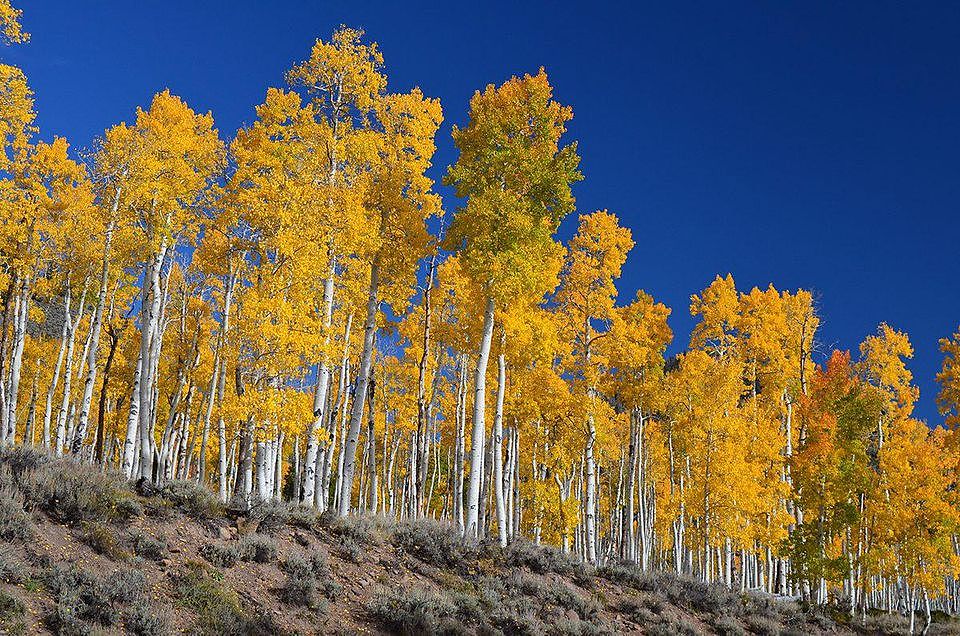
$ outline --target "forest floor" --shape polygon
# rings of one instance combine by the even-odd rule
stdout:
[[[661,574],[646,574],[629,565],[589,568],[555,550],[518,541],[504,550],[494,545],[465,545],[450,526],[428,520],[394,523],[372,516],[356,516],[343,520],[290,504],[264,503],[241,515],[224,509],[209,491],[191,482],[173,482],[160,489],[137,487],[90,467],[21,449],[0,450],[0,633],[133,634],[633,634],[735,634],[906,633],[906,619],[878,613],[867,617],[866,624],[844,625],[842,612],[802,609],[798,604]],[[960,634],[960,624],[940,616],[929,632]]]

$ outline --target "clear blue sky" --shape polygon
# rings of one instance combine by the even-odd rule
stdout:
[[[623,298],[642,287],[674,309],[675,350],[686,343],[691,325],[688,300],[717,274],[732,273],[741,289],[773,283],[779,288],[815,290],[823,317],[821,356],[834,347],[852,349],[883,320],[909,333],[917,351],[912,367],[922,394],[917,414],[936,424],[934,375],[941,364],[936,342],[960,325],[960,161],[960,3],[804,2],[622,3],[455,3],[210,0],[119,1],[20,0],[32,43],[2,51],[3,58],[24,68],[34,88],[44,135],[61,134],[80,148],[167,86],[198,110],[211,110],[225,139],[251,119],[268,86],[280,85],[285,69],[306,56],[316,36],[327,37],[339,23],[362,27],[382,46],[392,89],[405,90],[415,85],[441,99],[447,118],[439,140],[436,177],[454,158],[449,125],[464,121],[470,93],[486,84],[545,66],[560,100],[574,107],[571,137],[579,140],[585,181],[575,187],[580,211],[608,208],[633,230],[637,243],[621,282]],[[573,218],[561,230],[566,239],[576,222]]]

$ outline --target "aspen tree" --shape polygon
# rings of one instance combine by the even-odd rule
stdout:
[[[939,340],[939,347],[944,356],[941,369],[937,374],[936,378],[941,387],[937,397],[937,402],[941,415],[945,416],[946,427],[955,428],[960,424],[960,327],[957,331],[950,338],[943,338]]]
[[[584,451],[586,480],[585,523],[586,559],[592,563],[597,562],[597,498],[596,465],[597,416],[595,408],[600,399],[598,392],[601,367],[606,362],[600,359],[596,344],[598,340],[607,336],[617,292],[614,281],[619,277],[628,252],[634,244],[629,230],[620,226],[617,217],[605,210],[581,216],[577,233],[570,241],[557,301],[567,323],[566,329],[573,345],[568,371],[577,378],[578,384],[575,390],[585,396],[586,414],[586,437]]]
[[[376,120],[381,129],[376,136],[376,167],[372,170],[368,204],[373,213],[369,265],[369,286],[363,344],[349,426],[342,451],[345,456],[342,488],[347,495],[341,499],[338,513],[342,516],[348,514],[354,477],[356,449],[371,368],[381,286],[401,287],[395,304],[405,304],[412,291],[417,262],[426,252],[428,244],[425,220],[440,212],[439,198],[431,192],[432,181],[423,174],[429,166],[435,149],[434,136],[442,120],[439,101],[424,98],[418,88],[407,95],[388,95],[375,104]],[[404,245],[406,249],[396,250],[395,245]]]
[[[338,254],[348,254],[362,246],[350,243],[355,238],[363,237],[362,188],[356,187],[361,181],[363,159],[368,150],[362,140],[374,104],[384,91],[387,79],[382,73],[383,58],[376,43],[363,43],[363,30],[340,27],[327,42],[317,39],[308,59],[293,67],[287,74],[288,85],[306,90],[316,123],[315,132],[308,140],[319,160],[315,177],[326,188],[315,202],[318,227],[327,229],[326,245],[328,257],[324,279],[324,306],[326,342],[329,343]],[[329,355],[325,347],[318,366],[314,405],[314,419],[309,433],[304,470],[302,494],[304,500],[313,502],[319,444],[318,436],[324,416],[323,410],[330,382]]]
[[[143,263],[144,281],[142,292],[140,330],[140,370],[137,385],[138,412],[135,424],[139,428],[140,452],[140,477],[153,480],[155,443],[153,428],[156,413],[154,398],[157,379],[154,370],[160,355],[162,337],[160,320],[164,295],[165,263],[180,241],[194,240],[198,227],[198,220],[194,205],[223,161],[223,145],[217,135],[211,115],[198,115],[179,98],[165,90],[154,97],[149,110],[138,109],[134,127],[120,124],[107,132],[104,144],[109,152],[123,155],[122,163],[131,165],[121,184],[121,208],[125,217],[139,229],[143,243],[139,256]]]
[[[471,99],[469,124],[464,128],[454,127],[453,138],[460,154],[456,163],[450,167],[445,179],[467,203],[454,217],[445,240],[448,247],[459,252],[468,275],[485,296],[484,321],[475,362],[470,482],[467,494],[465,537],[479,537],[480,497],[485,429],[486,376],[498,298],[502,303],[518,295],[538,296],[549,290],[551,281],[539,275],[540,264],[552,260],[557,250],[552,237],[563,217],[573,209],[574,201],[569,185],[581,178],[575,143],[560,147],[560,141],[573,112],[552,99],[552,88],[543,69],[535,76],[514,77],[499,87],[489,85],[483,92],[477,91]]]
[[[4,44],[23,43],[29,41],[30,35],[22,29],[21,22],[23,11],[11,5],[11,0],[0,0],[0,37]]]

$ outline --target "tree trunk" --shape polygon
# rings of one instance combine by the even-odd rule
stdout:
[[[110,346],[105,364],[98,406],[98,414],[97,427],[95,436],[94,455],[98,463],[103,463],[104,454],[105,419],[106,403],[111,369],[119,342],[119,336],[112,330],[108,328],[108,334],[110,338]]]
[[[106,304],[109,282],[109,274],[111,247],[114,225],[112,220],[106,225],[104,241],[104,250],[101,268],[100,284],[97,303],[90,327],[90,344],[86,352],[87,375],[85,379],[77,428],[71,450],[74,455],[79,453],[86,435],[89,423],[89,417],[97,372],[97,366],[96,362],[98,353],[103,315]],[[120,189],[117,188],[114,199],[113,208],[113,215],[118,211]]]
[[[496,403],[492,444],[493,448],[493,478],[495,494],[498,532],[498,537],[501,548],[507,546],[507,520],[504,490],[504,482],[502,449],[503,433],[503,412],[506,370],[504,349],[505,337],[501,332],[500,350],[498,356],[498,371]]]
[[[340,500],[338,510],[339,517],[346,516],[350,510],[358,441],[368,389],[368,383],[372,364],[376,326],[376,317],[378,305],[379,263],[376,259],[371,266],[370,280],[363,347],[355,388],[348,433],[343,447],[344,463]]]
[[[44,447],[49,449],[51,445],[51,436],[52,406],[64,361],[69,333],[69,321],[67,318],[71,309],[71,298],[69,282],[66,289],[64,302],[65,308],[65,317],[61,331],[60,345],[57,359],[51,383],[47,393],[46,400],[44,417],[43,438]]]
[[[160,317],[162,301],[161,272],[166,252],[166,240],[163,239],[156,254],[151,255],[146,267],[143,286],[143,305],[141,309],[140,377],[139,396],[140,477],[149,480],[153,479],[154,450],[153,429],[155,374],[154,360],[159,354],[159,341],[162,337],[160,330]]]
[[[471,466],[469,486],[467,494],[465,529],[464,536],[469,539],[477,539],[479,535],[480,498],[483,458],[485,443],[485,416],[486,374],[493,332],[495,308],[493,296],[488,296],[484,317],[483,329],[475,371],[475,387],[471,444]]]
[[[328,349],[329,347],[333,308],[334,284],[336,261],[331,258],[330,272],[324,283],[324,319],[323,323],[325,335],[324,346],[318,369],[313,408],[313,421],[308,434],[308,442],[304,470],[304,477],[302,493],[303,502],[315,506],[315,494],[316,472],[319,443],[319,433],[323,423],[330,377]]]
[[[72,362],[77,330],[82,319],[86,293],[86,282],[80,299],[76,320],[70,319],[69,313],[67,318],[70,322],[67,349],[65,359],[64,385],[62,398],[57,420],[56,444],[55,453],[59,458],[63,453],[63,448],[66,441],[66,430],[68,415],[68,411],[71,395],[73,367]]]
[[[10,370],[8,400],[7,405],[8,413],[6,419],[6,428],[3,432],[3,438],[6,443],[13,444],[16,438],[17,406],[24,348],[29,315],[30,287],[31,276],[28,274],[22,279],[20,291],[17,298],[14,319],[14,330],[12,346]]]

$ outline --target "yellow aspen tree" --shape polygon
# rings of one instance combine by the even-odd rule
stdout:
[[[371,368],[382,286],[395,307],[404,307],[415,288],[417,265],[428,249],[427,219],[440,213],[440,199],[432,190],[433,181],[424,174],[431,164],[435,148],[434,136],[442,120],[440,101],[426,98],[418,88],[410,93],[388,95],[378,100],[374,107],[378,129],[374,134],[375,161],[371,171],[367,202],[372,215],[367,232],[370,238],[366,259],[369,265],[369,280],[362,352],[358,370],[349,426],[342,451],[345,455],[342,479],[344,492],[351,493],[354,481],[356,451]],[[349,512],[351,497],[341,497],[338,513],[343,516]],[[398,245],[405,245],[403,250],[394,249]]]
[[[572,110],[554,101],[546,73],[542,70],[535,76],[514,77],[498,87],[489,84],[483,92],[477,91],[471,99],[469,124],[464,128],[454,127],[453,138],[460,155],[445,177],[445,183],[454,186],[457,196],[468,200],[452,220],[446,239],[447,247],[459,253],[466,274],[481,290],[485,301],[483,326],[475,360],[470,479],[466,503],[465,535],[470,539],[479,537],[480,496],[482,473],[480,469],[485,447],[485,415],[487,366],[493,336],[496,307],[517,296],[540,296],[556,284],[541,274],[542,264],[556,258],[557,249],[552,238],[562,218],[572,210],[575,203],[569,186],[581,178],[576,144],[559,145],[568,121],[572,118]]]
[[[912,373],[906,368],[905,359],[913,358],[913,348],[906,333],[895,330],[883,322],[878,328],[876,335],[869,336],[861,343],[859,368],[866,382],[878,388],[885,397],[885,406],[877,423],[878,444],[882,448],[886,436],[885,423],[908,417],[912,412],[913,406],[919,396],[919,391],[912,383]]]
[[[325,341],[329,344],[338,259],[361,250],[365,234],[362,202],[365,161],[370,151],[365,139],[374,105],[386,88],[386,76],[382,73],[383,59],[377,43],[363,43],[364,31],[341,26],[327,43],[319,39],[315,42],[309,58],[293,67],[287,74],[287,84],[305,91],[309,98],[315,124],[312,134],[306,138],[312,155],[317,158],[314,179],[325,187],[319,198],[313,201],[317,226],[326,230],[327,262],[323,272]],[[329,354],[325,346],[318,364],[314,403],[314,419],[308,437],[302,493],[304,502],[315,503],[315,477],[319,443],[317,439],[324,416],[323,410],[330,382]]]
[[[953,486],[952,460],[944,428],[931,431],[923,422],[908,418],[891,430],[879,458],[879,471],[892,477],[887,483],[883,497],[878,499],[879,512],[874,531],[874,541],[886,554],[895,572],[907,585],[906,607],[910,617],[910,633],[914,633],[915,609],[922,604],[926,620],[924,631],[929,628],[931,617],[930,599],[945,592],[945,581],[956,574],[960,561],[954,548],[954,538],[960,526],[960,515]]]
[[[105,151],[118,157],[114,164],[129,166],[120,183],[120,200],[118,211],[125,221],[138,229],[141,243],[137,259],[143,263],[144,281],[141,295],[139,372],[130,402],[130,425],[137,428],[140,448],[139,463],[141,478],[153,479],[156,442],[154,437],[156,366],[160,356],[162,339],[161,320],[166,261],[181,242],[195,240],[200,220],[195,204],[204,192],[223,161],[223,146],[213,125],[213,116],[197,114],[178,97],[164,90],[155,96],[148,110],[138,109],[134,126],[121,124],[107,131],[104,141]],[[129,454],[125,453],[124,470],[129,476],[133,469],[132,447]]]
[[[945,423],[948,428],[957,428],[960,423],[960,328],[951,337],[939,339],[939,347],[944,356],[941,369],[937,374],[936,378],[941,387],[937,397],[937,402],[941,415],[945,416]]]
[[[585,470],[585,509],[586,559],[593,564],[597,559],[597,469],[595,457],[595,447],[597,436],[597,410],[601,399],[598,390],[602,368],[608,362],[600,357],[603,351],[596,346],[598,340],[608,336],[609,325],[613,317],[616,294],[615,281],[620,275],[628,253],[634,244],[629,230],[620,226],[616,216],[606,211],[600,211],[587,215],[581,215],[577,234],[570,240],[560,286],[555,300],[564,318],[564,327],[572,344],[571,356],[566,370],[575,380],[574,393],[584,396],[586,437],[584,450]]]
[[[600,345],[607,350],[609,368],[606,391],[629,412],[630,428],[627,444],[625,500],[622,511],[625,534],[621,537],[621,555],[624,559],[639,563],[642,569],[647,569],[653,556],[654,544],[654,529],[652,521],[656,516],[656,498],[651,489],[652,479],[646,474],[647,436],[646,431],[648,418],[665,407],[663,399],[664,353],[672,338],[672,332],[667,322],[671,310],[642,291],[638,291],[635,300],[628,305],[613,309],[608,339]]]
[[[0,39],[6,44],[24,43],[29,41],[30,34],[22,30],[22,15],[23,11],[14,7],[10,0],[0,0]]]
[[[12,289],[14,299],[13,330],[3,418],[3,439],[13,441],[16,434],[16,416],[23,352],[33,286],[39,266],[55,253],[66,263],[75,263],[84,259],[91,244],[88,221],[91,215],[93,199],[90,183],[84,167],[68,157],[68,145],[64,139],[57,138],[50,144],[41,142],[31,147],[23,162],[17,161],[15,198],[4,202],[19,207],[19,222],[14,224],[20,249],[12,263],[15,285]]]

